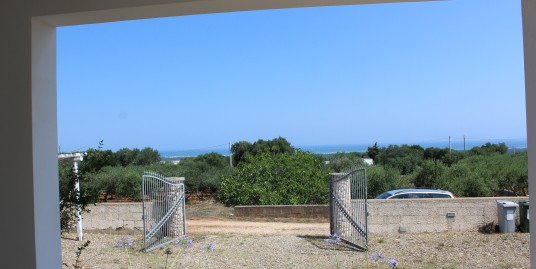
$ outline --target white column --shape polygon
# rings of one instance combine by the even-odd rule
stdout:
[[[529,193],[536,196],[536,108],[536,1],[532,0],[522,0],[523,32],[524,53],[525,75],[526,108],[527,130],[527,134],[529,154],[528,162],[529,174]],[[532,232],[530,242],[531,264],[536,264],[536,237],[532,236],[536,232]],[[530,215],[536,216],[536,205],[533,200],[532,206],[529,207]],[[530,227],[531,231],[536,231],[536,222],[531,220]]]
[[[8,1],[0,2],[0,66],[0,121],[2,125],[0,136],[2,140],[0,166],[2,173],[2,195],[0,195],[0,205],[2,209],[2,220],[0,224],[3,244],[0,244],[0,268],[61,268],[61,255],[58,188],[56,101],[55,28],[31,19],[28,1]]]
[[[81,207],[82,206],[78,205],[76,214],[77,222],[76,229],[77,227],[77,237],[79,241],[83,241],[83,227],[81,211]],[[79,202],[80,196],[80,185],[78,171],[78,163],[79,159],[77,157],[74,161],[74,172],[76,176],[76,179],[75,190],[77,193],[77,198]]]
[[[34,215],[34,220],[36,259],[36,268],[61,268],[61,252],[60,231],[58,162],[57,121],[56,67],[56,28],[32,18],[31,25],[31,104],[32,126],[30,130],[32,134],[33,199],[34,207],[32,211],[28,212]],[[24,191],[27,195],[31,194]]]

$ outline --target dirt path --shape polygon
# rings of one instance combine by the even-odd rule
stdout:
[[[228,234],[251,235],[321,235],[323,236],[329,234],[329,223],[293,223],[271,222],[257,222],[232,220],[210,219],[189,219],[187,222],[187,232],[195,234],[205,233],[212,234]]]

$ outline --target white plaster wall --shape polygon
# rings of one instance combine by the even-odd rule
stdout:
[[[524,54],[525,76],[526,110],[528,147],[529,187],[529,193],[536,194],[536,158],[535,154],[536,144],[536,2],[532,0],[522,0],[522,11]],[[536,264],[536,237],[531,236],[530,244],[531,254],[531,264]],[[535,232],[536,226],[536,222],[530,222],[530,229]],[[530,214],[534,216],[536,212],[534,205],[530,210]]]
[[[392,2],[411,2],[403,0],[185,0],[0,0],[0,111],[1,137],[3,142],[0,160],[3,178],[2,185],[4,192],[0,199],[3,218],[0,224],[3,234],[4,243],[0,245],[0,262],[2,268],[61,268],[58,214],[53,208],[57,206],[57,182],[56,151],[57,139],[55,69],[54,52],[56,48],[54,34],[56,26],[169,16],[218,12],[277,8]],[[528,138],[529,149],[536,144],[536,109],[530,106],[536,102],[536,80],[536,51],[535,47],[536,7],[533,0],[522,0],[523,10],[527,104]],[[536,163],[529,151],[529,182],[533,182],[536,175]],[[536,240],[531,240],[532,253],[536,253]],[[536,191],[535,183],[530,185],[531,191]]]

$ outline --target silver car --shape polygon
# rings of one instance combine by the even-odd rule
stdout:
[[[457,198],[454,194],[448,191],[436,189],[397,189],[395,190],[391,190],[383,193],[375,197],[375,199],[405,199],[426,198]]]

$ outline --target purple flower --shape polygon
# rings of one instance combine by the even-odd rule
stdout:
[[[383,254],[379,253],[375,254],[377,253],[373,254],[372,254],[369,259],[370,261],[377,262],[377,261],[385,258]]]
[[[392,267],[394,267],[398,265],[398,261],[395,260],[395,259],[391,259],[388,261],[388,265]]]
[[[215,243],[211,242],[207,244],[206,249],[207,251],[211,253],[215,251]]]
[[[130,238],[125,238],[125,237],[121,239],[117,242],[117,247],[123,248],[127,248],[132,247],[133,243],[134,243],[132,239]]]
[[[333,234],[328,236],[328,238],[324,240],[328,245],[333,244],[335,244],[341,241],[340,235],[339,237],[336,233]]]
[[[193,242],[193,240],[187,236],[181,238],[176,241],[176,244],[184,248],[188,248],[192,246]]]

